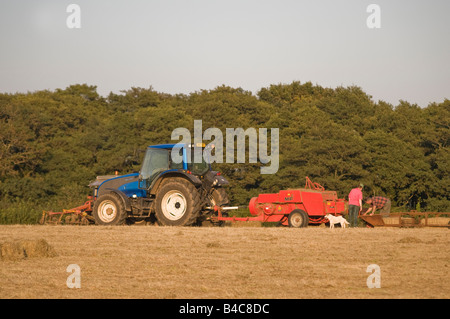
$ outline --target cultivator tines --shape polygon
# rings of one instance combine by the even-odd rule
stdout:
[[[62,212],[44,211],[40,221],[41,225],[48,224],[53,225],[62,224],[83,225],[87,225],[94,222],[94,218],[87,213],[92,211],[92,205],[93,201],[90,199],[81,206],[70,209],[64,209]]]

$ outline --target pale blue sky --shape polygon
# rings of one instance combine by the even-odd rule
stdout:
[[[64,88],[71,84],[82,83],[98,86],[98,92],[103,95],[135,87],[152,87],[158,91],[169,93],[187,93],[216,87],[223,84],[255,92],[272,84],[310,81],[325,87],[358,85],[375,100],[383,100],[396,105],[400,99],[425,106],[430,102],[441,102],[450,96],[450,0],[370,0],[321,0],[311,1],[289,0],[145,0],[114,1],[96,0],[14,1],[0,0],[0,92],[23,92],[47,89]],[[68,29],[66,8],[71,2],[81,6],[81,29]],[[366,7],[373,2],[381,7],[381,29],[368,29]]]

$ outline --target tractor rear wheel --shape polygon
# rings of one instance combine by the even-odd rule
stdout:
[[[169,180],[161,186],[156,195],[155,215],[160,225],[169,226],[186,226],[191,225],[196,222],[200,211],[200,206],[201,202],[199,193],[193,184],[183,179],[172,179],[174,180]]]
[[[223,206],[229,203],[229,199],[225,189],[223,188],[215,188],[212,193],[211,196],[210,201],[212,206],[216,205],[219,206]]]
[[[288,223],[290,227],[299,228],[303,227],[307,227],[309,223],[309,218],[308,214],[304,211],[299,209],[295,209],[289,214],[288,219]]]
[[[124,224],[127,216],[122,200],[119,196],[113,193],[108,193],[110,194],[105,194],[99,197],[95,202],[93,210],[93,215],[96,224],[101,225],[120,225]]]

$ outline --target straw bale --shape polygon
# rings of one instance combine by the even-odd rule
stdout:
[[[0,243],[0,260],[9,261],[14,261],[21,260],[29,258],[42,257],[53,257],[57,256],[57,255],[53,247],[47,243],[47,241],[43,239],[39,239],[37,240],[18,240],[10,242]]]

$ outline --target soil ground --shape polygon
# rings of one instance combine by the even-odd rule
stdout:
[[[323,227],[311,227],[300,229],[280,227],[178,227],[132,226],[107,227],[95,226],[48,226],[2,225],[0,229],[0,244],[14,240],[33,240],[44,239],[57,253],[56,257],[27,258],[18,261],[0,260],[0,299],[17,298],[122,298],[217,299],[253,298],[282,299],[323,298],[450,298],[450,230],[446,228],[378,228],[330,229]],[[71,273],[66,270],[71,263],[80,266],[81,289],[68,288],[67,280]],[[381,288],[368,289],[367,280],[371,273],[367,272],[367,267],[372,264],[380,266]]]

